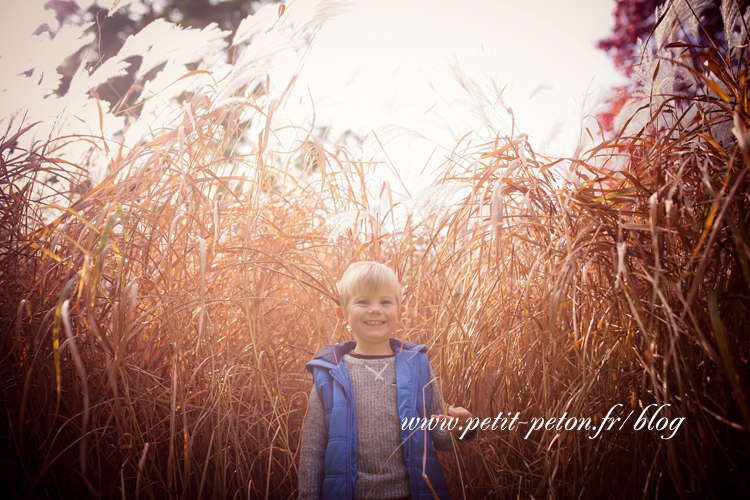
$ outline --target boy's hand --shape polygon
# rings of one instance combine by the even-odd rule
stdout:
[[[465,433],[465,430],[473,417],[469,411],[462,407],[458,407],[448,406],[448,412],[449,416],[443,415],[431,415],[431,417],[440,423],[448,421],[451,417],[458,420],[451,430],[451,433],[458,437]]]

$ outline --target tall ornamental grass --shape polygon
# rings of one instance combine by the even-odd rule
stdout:
[[[618,418],[633,414],[628,424],[600,431],[516,427],[482,431],[476,441],[442,457],[454,498],[731,498],[750,493],[749,433],[750,201],[747,29],[735,3],[725,1],[726,38],[698,45],[669,31],[656,52],[644,43],[641,88],[615,136],[563,160],[542,157],[516,132],[457,144],[433,186],[410,199],[399,194],[407,188],[381,178],[382,166],[317,138],[312,129],[278,119],[295,82],[279,86],[261,69],[273,58],[251,42],[243,53],[233,44],[226,60],[188,70],[172,83],[186,87],[144,95],[144,80],[112,108],[85,93],[99,109],[85,125],[93,131],[39,139],[30,120],[15,114],[0,142],[2,169],[0,216],[0,382],[2,389],[0,484],[16,498],[295,498],[301,431],[312,381],[303,366],[321,346],[349,339],[334,315],[336,280],[351,261],[380,260],[394,268],[405,286],[404,339],[427,345],[447,403],[468,407],[478,418],[519,415],[518,421],[569,416],[601,426],[613,405]],[[256,31],[276,41],[275,50],[294,52],[299,32],[278,20],[293,14],[294,3]],[[634,427],[635,417],[659,407],[659,417],[685,420],[675,432]],[[671,10],[657,15],[669,27]]]

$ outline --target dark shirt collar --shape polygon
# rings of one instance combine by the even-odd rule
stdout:
[[[348,355],[354,358],[359,359],[367,360],[378,359],[382,359],[396,356],[395,353],[393,353],[386,355],[370,355],[355,353],[353,350],[348,352]]]

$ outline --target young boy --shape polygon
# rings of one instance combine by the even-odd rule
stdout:
[[[299,476],[299,500],[318,499],[425,500],[434,498],[430,485],[440,499],[449,499],[446,481],[433,447],[442,450],[452,450],[451,432],[459,438],[472,415],[462,407],[449,407],[449,415],[457,419],[451,431],[436,426],[430,431],[402,429],[402,422],[433,417],[439,423],[450,418],[442,413],[442,396],[426,355],[427,347],[392,338],[403,314],[401,287],[394,272],[383,264],[372,262],[357,262],[348,267],[339,284],[339,305],[335,314],[353,334],[355,340],[325,347],[306,365],[314,380],[302,437]],[[474,432],[465,436],[464,441],[476,437]],[[424,471],[429,480],[429,485],[422,476]],[[423,471],[423,457],[426,453],[426,461]]]

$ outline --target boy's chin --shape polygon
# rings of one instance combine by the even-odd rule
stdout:
[[[381,339],[367,338],[353,338],[357,343],[363,345],[374,345],[387,344],[390,337],[387,336]]]
[[[354,340],[359,344],[369,345],[374,346],[384,344],[389,344],[389,340],[392,336],[394,332],[389,332],[382,335],[374,336],[364,336],[354,335]]]

